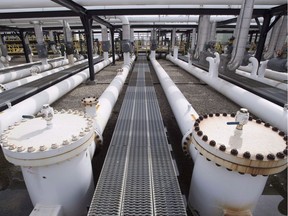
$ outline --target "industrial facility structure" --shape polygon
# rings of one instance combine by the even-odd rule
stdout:
[[[287,215],[287,127],[288,123],[287,80],[287,0],[232,0],[228,2],[222,0],[138,1],[46,0],[39,1],[1,0],[0,5],[0,130],[1,137],[0,169],[0,215],[62,216],[103,215],[191,215],[196,216],[247,215]]]

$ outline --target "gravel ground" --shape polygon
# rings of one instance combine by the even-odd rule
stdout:
[[[160,63],[190,103],[199,114],[208,113],[224,112],[229,113],[236,112],[240,107],[198,80],[177,66],[170,62],[165,60],[159,60]],[[21,172],[19,168],[9,164],[4,158],[2,152],[0,155],[0,215],[5,215],[24,216],[29,214],[33,208],[27,193]],[[176,160],[179,173],[179,182],[183,194],[188,197],[191,175],[193,168],[193,163],[191,159],[184,156],[181,147],[181,143],[182,135],[180,131],[162,88],[155,73],[151,69],[152,73],[152,78],[154,85],[163,119],[164,124],[167,129],[168,138],[173,150],[173,155]],[[121,67],[122,62],[117,62],[116,66],[111,66],[107,67],[96,75],[97,85],[90,85],[82,84],[53,104],[52,105],[56,110],[67,109],[71,109],[84,110],[80,102],[83,97],[90,96],[94,96],[99,97],[108,86],[116,74],[116,70]],[[127,86],[127,82],[124,86],[103,134],[104,142],[102,148],[98,148],[92,161],[94,172],[94,180],[97,182],[113,132],[121,106]],[[274,175],[270,177],[267,183],[267,189],[263,193],[272,194],[282,194],[283,197],[287,196],[287,175],[286,171],[278,175]],[[6,205],[11,201],[13,197],[16,198],[12,205]],[[274,188],[268,185],[276,185]],[[283,203],[285,204],[285,198]],[[16,208],[21,210],[15,210]]]

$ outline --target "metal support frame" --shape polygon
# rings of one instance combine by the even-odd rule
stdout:
[[[263,51],[265,45],[265,41],[267,36],[267,34],[269,30],[269,26],[271,18],[272,17],[271,14],[266,14],[264,17],[263,26],[262,24],[260,36],[257,48],[255,55],[255,57],[260,63],[261,59]]]
[[[26,63],[30,63],[30,61],[27,47],[25,42],[25,38],[24,31],[22,30],[20,30],[18,34],[17,32],[17,34],[19,37],[21,41],[24,52]]]
[[[110,28],[111,35],[111,39],[112,51],[112,60],[113,60],[112,64],[115,65],[115,51],[114,36],[114,28]]]
[[[90,17],[83,15],[80,16],[84,28],[85,30],[86,41],[87,47],[87,53],[88,57],[89,69],[90,81],[94,81],[95,79],[94,69],[93,58],[93,51],[92,46],[93,48],[92,28],[92,25],[93,19]]]

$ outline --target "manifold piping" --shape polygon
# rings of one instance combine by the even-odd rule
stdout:
[[[7,129],[9,125],[13,125],[16,122],[21,120],[23,115],[33,115],[42,109],[43,104],[51,104],[64,95],[70,91],[89,78],[89,68],[84,70],[56,84],[25,100],[17,104],[6,110],[1,113],[0,124],[0,133]],[[98,72],[108,65],[112,62],[112,56],[109,60],[103,61],[95,65],[94,64],[94,68],[95,72]]]
[[[168,54],[167,59],[179,66],[199,79],[203,81],[216,90],[240,106],[247,108],[250,112],[267,122],[281,130],[287,134],[287,129],[288,113],[286,109],[275,104],[254,94],[247,91],[224,80],[219,78],[214,78],[210,76],[207,72],[194,66],[188,65],[189,64],[178,59],[174,59]]]

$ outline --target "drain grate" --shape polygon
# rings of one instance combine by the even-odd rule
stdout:
[[[138,60],[134,67],[132,74],[133,80],[129,83],[109,148],[95,192],[90,207],[88,215],[106,216],[109,215],[164,215],[186,215],[186,211],[174,169],[166,137],[163,123],[155,91],[152,85],[145,86],[146,83],[152,83],[149,68],[145,57],[138,57]]]

